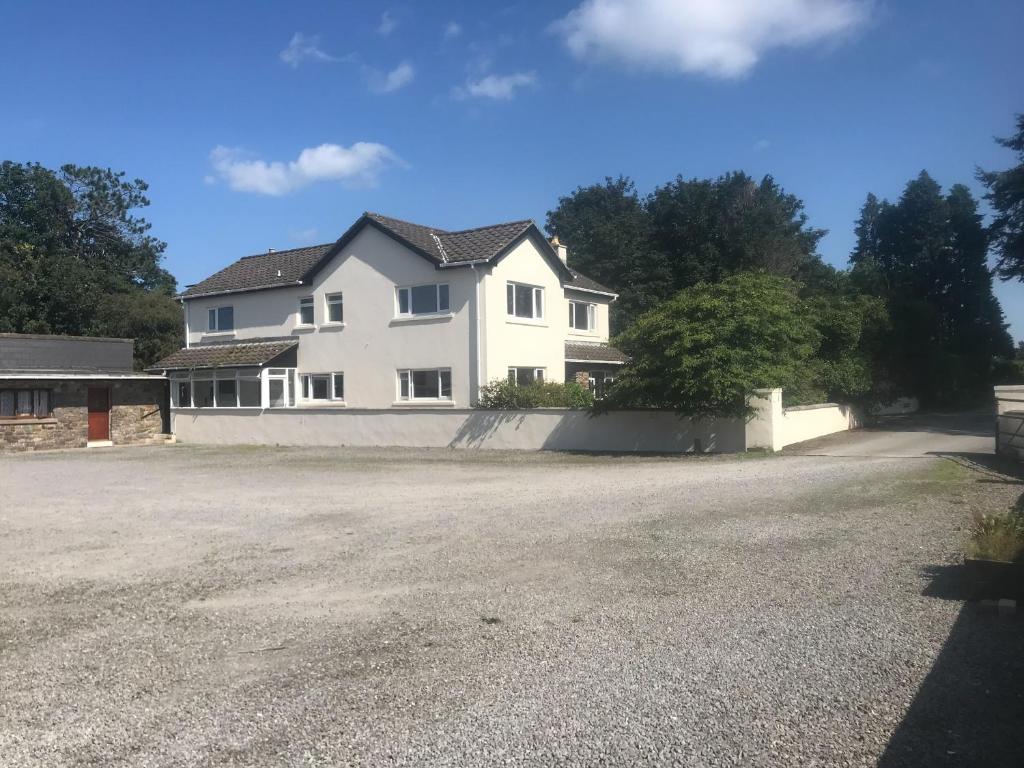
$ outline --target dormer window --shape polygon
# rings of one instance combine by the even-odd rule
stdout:
[[[208,331],[212,333],[221,332],[229,332],[234,330],[233,315],[233,306],[224,306],[222,307],[208,309]]]

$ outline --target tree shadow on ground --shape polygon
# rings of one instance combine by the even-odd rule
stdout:
[[[1024,466],[1004,456],[992,453],[962,452],[941,452],[931,451],[927,455],[948,459],[981,475],[976,481],[986,483],[1024,484]]]
[[[878,764],[883,768],[918,766],[984,766],[988,768],[1020,768],[1024,763],[1024,620],[1020,615],[1002,616],[980,610],[979,603],[965,603],[935,663],[920,687],[904,719],[893,735]],[[929,568],[930,583],[924,591],[924,596],[953,600],[971,599],[973,589],[962,564]]]
[[[956,413],[924,413],[870,418],[864,429],[868,431],[903,432],[919,432],[986,437],[995,435],[995,414],[988,411],[973,411]]]

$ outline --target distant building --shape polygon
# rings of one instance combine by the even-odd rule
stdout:
[[[366,212],[334,243],[244,257],[183,292],[186,346],[150,368],[171,378],[171,401],[173,410],[327,408],[380,409],[469,407],[477,402],[481,386],[501,378],[523,385],[535,381],[577,381],[601,396],[627,358],[609,343],[609,307],[618,295],[568,266],[566,248],[556,240],[548,243],[534,223],[525,220],[451,232]]]
[[[0,333],[0,451],[32,450],[150,443],[164,440],[168,430],[167,383],[164,377],[137,373],[133,366],[133,343],[131,339],[121,339]]]

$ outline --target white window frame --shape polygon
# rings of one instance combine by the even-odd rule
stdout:
[[[344,305],[342,292],[330,293],[325,295],[325,325],[344,325]],[[331,320],[331,311],[334,306],[340,307],[341,319],[335,320]]]
[[[314,328],[316,323],[315,298],[311,295],[305,296],[299,298],[298,302],[297,321],[296,326],[302,328]],[[304,322],[303,317],[303,309],[308,307],[312,314],[312,318],[311,322]]]
[[[597,304],[583,301],[569,300],[570,310],[570,314],[569,327],[574,330],[592,332],[596,331],[597,323]],[[587,323],[587,327],[582,328],[576,325],[576,306],[583,305],[587,307],[586,313]]]
[[[233,333],[235,329],[233,305],[222,305],[220,306],[208,308],[207,312],[208,326],[207,330],[209,334],[218,333]],[[224,310],[231,310],[231,317],[232,319],[230,328],[221,328],[221,318],[220,313]]]
[[[300,375],[300,395],[302,403],[317,403],[321,402],[344,403],[344,396],[339,398],[335,396],[335,384],[336,378],[341,377],[342,382],[344,382],[344,373],[340,371],[320,373],[304,373]],[[315,398],[312,396],[313,390],[313,378],[325,378],[327,381],[327,398]],[[344,395],[344,384],[342,384],[343,394]]]
[[[196,382],[213,381],[213,404],[202,408],[268,408],[268,387],[265,383],[265,371],[252,372],[252,367],[248,369],[202,369],[190,373],[178,372],[170,374],[172,408],[195,408],[194,386]],[[242,382],[258,382],[260,394],[260,402],[255,405],[240,405]],[[218,383],[224,381],[233,381],[235,393],[233,404],[222,402],[218,392]],[[183,383],[187,387],[188,403],[182,405],[179,388]],[[289,395],[288,384],[285,388],[286,403]],[[272,377],[286,379],[288,374],[283,374]],[[290,372],[295,369],[282,369]]]
[[[518,375],[519,371],[530,371],[532,377],[531,383],[539,382],[543,384],[546,380],[546,369],[542,367],[524,366],[508,366],[508,377],[511,384],[518,386]]]
[[[396,286],[395,297],[395,316],[399,318],[441,316],[451,314],[451,289],[449,283],[425,283],[413,285]],[[412,303],[412,290],[419,288],[428,288],[432,286],[435,290],[435,310],[428,312],[413,312]],[[441,307],[442,287],[448,305]],[[402,312],[402,298],[403,292],[406,296],[406,311]]]
[[[397,370],[396,385],[397,402],[442,402],[446,403],[453,402],[452,383],[452,369],[447,367],[433,368],[401,369]],[[413,373],[436,372],[438,397],[416,397]],[[449,394],[444,397],[443,392],[442,374],[448,374]],[[403,395],[402,390],[403,380],[407,381],[407,394]]]
[[[507,281],[506,296],[506,306],[507,318],[514,322],[536,322],[543,321],[545,317],[545,287],[513,281]],[[517,287],[532,288],[531,299],[531,316],[521,316],[516,313]],[[509,307],[509,298],[511,298],[511,307]]]

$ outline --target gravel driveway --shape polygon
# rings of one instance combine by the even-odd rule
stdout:
[[[1006,507],[1022,490],[995,471],[963,468],[954,460],[778,456],[766,458],[629,458],[436,451],[206,448],[176,446],[0,457],[0,766],[671,765],[1021,765],[1006,733],[1021,721],[1022,620],[980,615],[964,604],[955,563],[970,510]]]

